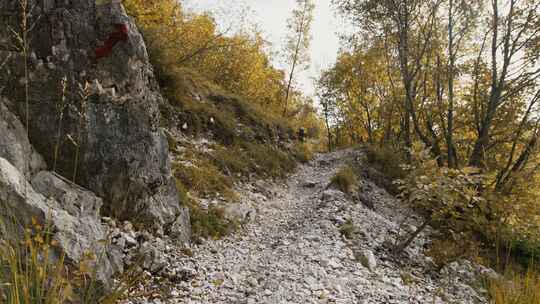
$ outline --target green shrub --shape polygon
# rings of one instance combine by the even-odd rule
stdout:
[[[356,186],[357,186],[358,182],[357,178],[353,170],[350,166],[346,166],[339,170],[336,174],[331,180],[331,185],[333,185],[345,193],[351,194]]]
[[[430,151],[421,144],[415,144],[411,150],[411,163],[402,167],[406,172],[405,177],[396,181],[400,192],[399,196],[407,204],[425,217],[423,224],[394,250],[398,252],[403,251],[421,231],[430,225],[436,228],[444,234],[449,235],[456,233],[469,233],[475,230],[475,225],[482,222],[482,217],[477,214],[476,210],[482,210],[485,203],[478,190],[478,186],[482,183],[483,179],[476,168],[464,168],[460,170],[439,167],[434,159],[430,156]]]
[[[211,207],[207,210],[203,210],[199,205],[196,200],[191,197],[188,192],[186,187],[181,181],[177,179],[177,188],[180,195],[180,201],[182,205],[188,208],[190,212],[191,234],[192,240],[198,242],[202,239],[218,239],[229,234],[237,229],[238,225],[237,221],[232,221],[225,218],[223,209],[216,207]]]
[[[203,210],[198,207],[191,207],[190,210],[192,237],[193,240],[197,241],[203,238],[219,239],[235,231],[238,226],[238,222],[229,220],[224,217],[223,209],[215,207],[211,207],[207,210]]]
[[[405,178],[405,173],[401,166],[404,162],[403,153],[392,148],[388,147],[382,147],[371,145],[367,146],[366,154],[367,162],[373,167],[379,171],[385,176],[393,180]]]
[[[532,239],[523,239],[522,237],[518,238],[517,236],[508,242],[510,243],[514,243],[512,250],[513,256],[517,262],[524,266],[528,264],[532,260],[536,260],[540,261],[540,244],[538,240]]]

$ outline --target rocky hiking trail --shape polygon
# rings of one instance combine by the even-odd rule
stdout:
[[[268,184],[259,182],[254,185],[246,185],[242,190],[245,214],[252,219],[236,234],[220,240],[209,240],[193,247],[193,256],[177,258],[169,268],[175,268],[187,278],[175,286],[167,303],[383,303],[486,303],[480,292],[472,288],[479,274],[490,271],[465,261],[452,263],[438,272],[431,260],[423,254],[425,244],[429,241],[426,235],[421,234],[400,257],[390,255],[390,248],[402,226],[406,226],[410,231],[415,220],[407,209],[399,206],[398,201],[368,180],[360,179],[360,191],[364,199],[372,200],[373,210],[361,203],[356,195],[349,196],[328,186],[333,175],[343,166],[351,162],[361,162],[362,154],[351,150],[345,150],[332,153],[319,155],[309,163],[300,166],[296,173],[288,178],[284,184]],[[349,220],[354,223],[355,229],[349,240],[340,233],[340,227]],[[408,220],[406,225],[402,225],[406,216]]]

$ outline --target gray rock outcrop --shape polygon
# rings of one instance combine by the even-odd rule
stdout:
[[[185,217],[185,211],[181,209],[170,167],[167,141],[161,128],[159,106],[163,101],[157,86],[142,37],[133,23],[128,17],[129,39],[118,43],[109,56],[93,63],[94,50],[114,31],[112,21],[96,12],[95,0],[83,0],[74,2],[64,1],[41,1],[29,0],[29,7],[33,8],[27,22],[33,26],[28,35],[27,82],[25,75],[25,59],[10,29],[20,32],[21,16],[18,1],[0,1],[0,45],[0,95],[7,99],[9,108],[25,120],[27,104],[29,109],[28,115],[30,142],[45,159],[49,168],[70,179],[76,174],[76,182],[103,198],[103,213],[122,219],[127,219],[151,226],[157,223],[168,231],[179,215]],[[190,228],[176,224],[175,229],[184,230]],[[175,235],[185,237],[186,233],[175,231]],[[25,84],[28,83],[28,99],[26,99]]]
[[[103,242],[106,238],[106,229],[101,225],[100,218],[97,213],[102,201],[90,192],[68,182],[49,172],[41,172],[35,177],[32,186],[26,179],[24,175],[4,158],[0,158],[0,218],[2,239],[20,240],[24,229],[32,226],[33,219],[43,226],[48,225],[54,233],[53,239],[57,241],[59,250],[58,254],[64,253],[68,262],[76,264],[84,260],[89,252],[95,254],[99,257],[93,262],[97,268],[96,274],[98,281],[107,284],[113,273]]]
[[[4,158],[14,166],[21,172],[28,176],[46,168],[45,163],[41,155],[36,152],[28,140],[25,128],[16,115],[10,112],[0,96],[0,157]]]

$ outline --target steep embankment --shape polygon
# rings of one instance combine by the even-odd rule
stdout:
[[[193,247],[193,257],[181,257],[172,261],[169,267],[183,274],[182,282],[175,284],[169,298],[164,300],[169,303],[487,303],[477,290],[481,290],[479,279],[483,276],[493,274],[490,270],[462,261],[453,263],[438,271],[430,258],[424,255],[424,246],[430,238],[424,233],[400,256],[391,255],[390,249],[402,225],[411,230],[417,219],[411,211],[401,206],[398,201],[367,179],[361,179],[359,190],[363,201],[372,203],[373,209],[361,203],[358,195],[349,196],[328,186],[333,175],[343,166],[351,162],[363,167],[362,152],[348,150],[317,156],[314,160],[302,166],[283,184],[258,183],[241,186],[242,204],[234,207],[249,221],[238,234],[216,241],[210,240]]]

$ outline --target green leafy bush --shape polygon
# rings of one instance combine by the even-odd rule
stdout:
[[[429,150],[425,149],[423,145],[416,145],[411,152],[411,165],[401,165],[402,169],[406,173],[405,177],[396,181],[401,191],[400,197],[407,203],[414,208],[421,210],[426,211],[433,223],[438,222],[441,226],[448,227],[453,225],[455,229],[459,225],[455,225],[456,221],[461,222],[465,220],[475,223],[475,221],[469,217],[477,215],[473,212],[484,205],[485,199],[481,197],[478,188],[481,184],[483,179],[476,168],[464,168],[460,170],[456,170],[437,166],[436,161],[431,158]]]
[[[405,173],[405,177],[396,181],[400,192],[399,197],[410,206],[425,216],[425,223],[405,241],[400,244],[396,250],[401,251],[406,248],[419,233],[429,225],[435,226],[444,234],[459,232],[469,232],[477,230],[477,225],[483,224],[483,217],[478,214],[478,210],[482,210],[485,205],[485,200],[480,194],[478,188],[483,179],[476,168],[466,168],[459,170],[438,167],[436,161],[431,158],[429,150],[419,143],[411,149],[411,164],[401,166]]]
[[[400,179],[404,177],[406,173],[401,166],[404,162],[403,153],[393,148],[389,147],[381,147],[373,145],[368,145],[366,150],[366,154],[367,162],[372,166],[379,171],[385,176],[393,180]]]

